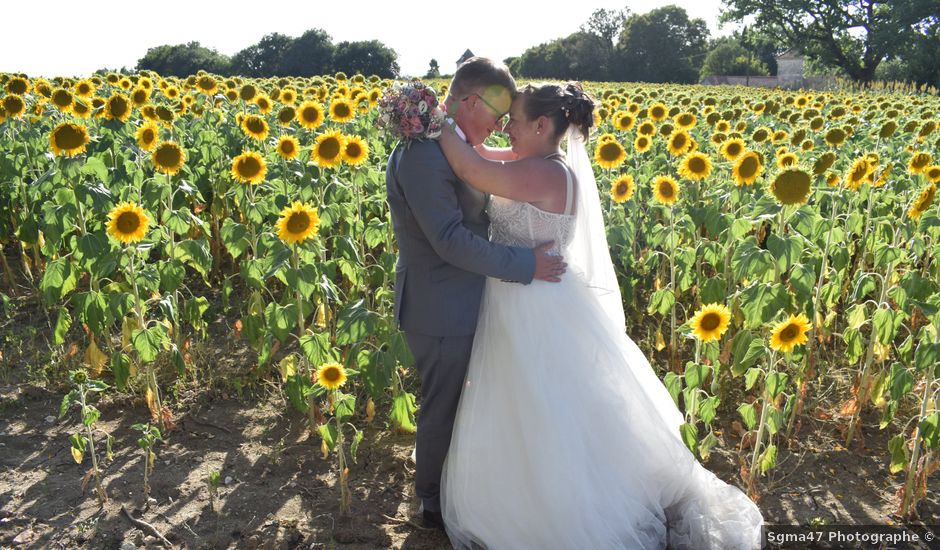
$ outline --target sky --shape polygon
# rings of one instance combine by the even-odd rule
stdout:
[[[7,22],[0,34],[0,72],[23,72],[30,76],[86,76],[98,69],[133,69],[149,47],[195,41],[229,56],[261,39],[266,34],[276,32],[295,37],[312,28],[323,28],[335,42],[377,39],[396,51],[402,74],[420,76],[427,71],[430,59],[436,58],[443,73],[452,73],[459,56],[468,48],[475,54],[500,59],[521,54],[526,48],[574,33],[596,8],[619,9],[625,6],[638,15],[671,3],[685,8],[691,17],[705,19],[713,36],[729,34],[735,27],[718,25],[721,0],[578,0],[561,3],[478,0],[474,2],[403,2],[364,0],[331,2],[286,0],[254,2],[220,2],[213,0],[162,0],[150,3],[136,3],[123,0],[99,0],[89,3],[77,3],[72,0],[46,0],[4,3],[4,18]],[[437,14],[419,14],[418,9],[437,9]]]

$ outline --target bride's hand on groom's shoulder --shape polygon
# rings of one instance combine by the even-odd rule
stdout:
[[[560,282],[560,276],[565,273],[567,265],[564,261],[563,257],[559,255],[551,255],[547,253],[554,245],[554,241],[549,241],[533,249],[536,265],[533,280],[541,280],[549,282]]]

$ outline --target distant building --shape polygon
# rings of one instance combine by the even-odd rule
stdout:
[[[700,84],[711,85],[721,84],[766,87],[773,88],[777,87],[789,89],[808,88],[822,89],[834,85],[834,78],[828,77],[804,77],[804,69],[805,59],[796,48],[791,48],[775,56],[777,63],[777,76],[750,76],[732,75],[710,76],[703,79]]]
[[[460,57],[456,62],[456,64],[458,67],[465,61],[470,58],[474,56],[473,52],[469,49],[467,49]]]

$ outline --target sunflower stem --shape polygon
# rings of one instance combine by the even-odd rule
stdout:
[[[770,368],[766,374],[764,386],[762,394],[763,400],[759,422],[757,435],[756,435],[750,468],[748,474],[748,488],[756,492],[757,464],[765,428],[767,411],[770,401],[766,381],[775,372],[776,360],[776,353],[772,351],[771,355]]]
[[[11,296],[16,296],[16,285],[12,270],[7,260],[5,250],[5,243],[0,242],[0,267],[3,271],[5,280]]]
[[[95,481],[96,492],[100,503],[107,502],[107,496],[101,484],[100,474],[94,444],[94,436],[93,431],[90,425],[84,425],[87,436],[92,463]],[[82,384],[79,388],[80,403],[83,417],[87,408],[85,384]]]
[[[906,520],[908,516],[908,509],[913,503],[913,488],[921,446],[922,433],[919,421],[914,436],[914,445],[905,483],[900,514],[902,518]],[[930,391],[934,383],[933,368],[928,368],[919,417],[917,417],[921,420],[926,417],[928,406],[930,399]],[[935,342],[940,344],[940,332],[935,337]]]
[[[347,517],[350,511],[350,495],[349,493],[344,450],[344,436],[341,423],[337,414],[334,418],[337,428],[337,437],[335,442],[337,451],[339,472],[339,481],[341,497],[340,502],[340,516]],[[333,390],[335,396],[336,390]]]
[[[675,284],[675,254],[678,238],[675,232],[674,211],[669,207],[670,230],[670,289],[674,297],[670,312],[670,367],[673,371],[678,373],[678,355],[676,335],[676,302],[678,299],[678,293]]]

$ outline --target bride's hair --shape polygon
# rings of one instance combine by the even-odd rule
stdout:
[[[572,81],[563,85],[546,83],[537,85],[529,84],[520,90],[519,95],[524,97],[523,108],[527,117],[531,120],[543,116],[550,118],[554,124],[556,139],[564,134],[570,125],[574,125],[581,133],[586,141],[588,137],[589,129],[593,126],[595,102],[583,89],[580,83]]]

